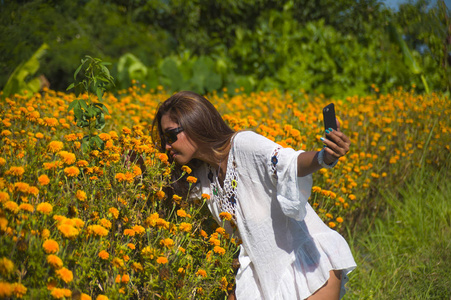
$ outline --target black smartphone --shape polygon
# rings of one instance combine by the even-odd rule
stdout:
[[[332,102],[325,107],[323,109],[323,115],[325,130],[329,128],[331,128],[335,130],[337,130],[337,126],[335,112],[334,104]]]

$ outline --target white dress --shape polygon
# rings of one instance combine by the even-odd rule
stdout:
[[[312,176],[297,177],[297,158],[301,151],[285,148],[258,134],[248,131],[242,131],[234,136],[228,159],[226,175],[222,189],[217,180],[216,171],[205,163],[195,173],[199,180],[202,193],[208,193],[211,197],[207,204],[215,219],[220,223],[219,213],[226,211],[233,215],[242,243],[239,256],[240,266],[236,278],[236,299],[241,300],[306,299],[325,284],[329,277],[329,270],[342,270],[342,297],[348,273],[357,267],[347,243],[341,235],[324,224],[308,203],[312,185]],[[225,229],[231,231],[230,223]]]

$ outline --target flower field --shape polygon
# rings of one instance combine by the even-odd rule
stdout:
[[[150,90],[136,85],[115,95],[105,94],[103,103],[110,113],[105,116],[105,127],[96,133],[104,144],[102,148],[86,152],[82,144],[86,132],[76,126],[74,111],[68,105],[75,99],[75,95],[49,90],[30,96],[15,95],[0,102],[0,298],[57,299],[222,299],[233,289],[235,269],[232,262],[240,242],[211,220],[206,204],[211,196],[205,195],[196,201],[187,201],[176,195],[169,197],[163,192],[173,180],[187,180],[193,186],[196,181],[188,167],[182,167],[182,178],[171,178],[170,171],[177,166],[169,165],[167,155],[154,149],[150,131],[156,106],[170,96],[163,89]],[[419,95],[413,90],[407,91],[399,90],[392,94],[379,94],[376,86],[371,96],[350,98],[334,101],[341,128],[353,141],[351,151],[331,170],[322,169],[315,174],[310,202],[325,223],[339,231],[346,225],[354,226],[362,215],[374,214],[385,205],[372,199],[380,191],[401,184],[426,164],[437,169],[450,169],[451,121],[451,105],[449,99],[435,94]],[[320,150],[323,146],[319,138],[323,135],[321,109],[332,100],[297,92],[293,94],[271,91],[244,95],[213,94],[208,96],[234,130],[253,130],[287,147],[308,150]],[[97,100],[94,96],[82,95],[87,102]],[[224,215],[224,223],[231,216]]]

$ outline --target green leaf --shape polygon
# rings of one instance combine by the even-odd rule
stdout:
[[[67,111],[69,112],[70,111],[76,106],[79,105],[78,101],[80,100],[75,99],[77,100],[74,100],[70,103]]]
[[[87,111],[88,110],[88,106],[86,102],[83,100],[79,100],[79,102],[82,108]]]

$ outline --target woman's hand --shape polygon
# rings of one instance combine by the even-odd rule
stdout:
[[[324,148],[325,152],[324,159],[325,164],[331,164],[338,159],[343,156],[349,151],[351,143],[350,139],[345,134],[340,131],[340,125],[337,119],[337,130],[329,129],[326,130],[326,139],[321,139],[322,141],[327,147]]]

